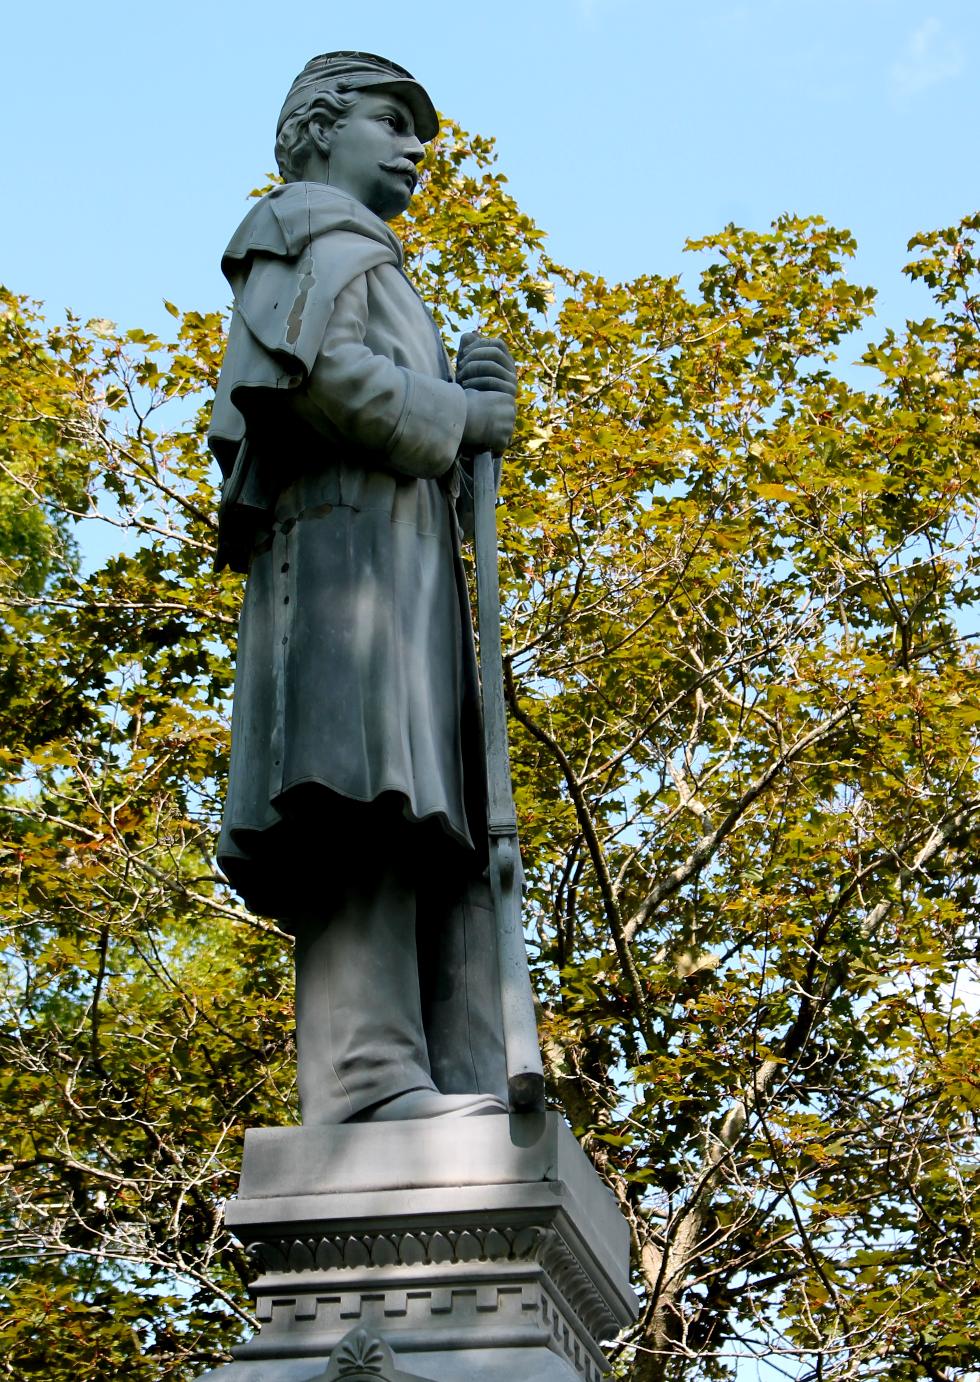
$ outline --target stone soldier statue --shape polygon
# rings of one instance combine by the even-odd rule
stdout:
[[[459,546],[470,480],[466,455],[507,447],[514,426],[515,371],[504,345],[473,334],[462,339],[454,377],[434,322],[403,272],[401,245],[385,223],[407,209],[437,117],[427,93],[403,68],[370,54],[340,51],[313,58],[293,84],[279,118],[275,156],[286,183],[256,203],[234,235],[221,263],[234,291],[234,313],[213,415],[210,442],[224,473],[218,563],[249,572],[239,634],[229,783],[218,856],[226,876],[252,911],[274,917],[296,938],[299,1087],[304,1123],[456,1116],[503,1111],[506,1088],[491,906],[486,880],[485,789],[472,632]]]

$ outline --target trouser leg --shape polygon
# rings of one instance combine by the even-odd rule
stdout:
[[[416,950],[416,902],[414,881],[404,860],[380,851],[381,857],[358,868],[358,876],[342,884],[338,900],[322,922],[307,921],[296,933],[296,1008],[299,1093],[304,1124],[339,1123],[375,1103],[415,1088],[434,1089],[425,1045]]]
[[[507,1085],[503,1041],[494,916],[489,880],[457,865],[448,867],[433,859],[426,868],[419,886],[418,919],[418,965],[430,1067],[436,1087],[443,1093],[488,1093],[507,1102]]]

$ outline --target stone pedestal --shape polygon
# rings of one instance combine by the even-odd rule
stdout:
[[[375,1124],[254,1130],[247,1133],[239,1197],[226,1205],[226,1223],[247,1249],[257,1274],[250,1288],[261,1325],[259,1333],[235,1350],[236,1361],[209,1375],[224,1382],[308,1382],[320,1378],[430,1379],[434,1382],[598,1382],[606,1366],[600,1345],[636,1316],[636,1301],[628,1283],[628,1231],[611,1196],[557,1113]]]

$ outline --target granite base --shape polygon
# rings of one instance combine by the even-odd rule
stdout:
[[[234,1351],[235,1361],[207,1375],[223,1382],[304,1382],[336,1375],[348,1381],[417,1378],[440,1382],[598,1382],[607,1368],[601,1345],[636,1317],[636,1300],[628,1281],[629,1234],[617,1206],[559,1115],[550,1113],[375,1124],[252,1130],[247,1133],[239,1196],[226,1205],[226,1223],[248,1252],[257,1274],[250,1286],[261,1330]],[[356,1361],[341,1374],[330,1358],[340,1346],[349,1350],[354,1330],[362,1346],[379,1340],[372,1367]]]

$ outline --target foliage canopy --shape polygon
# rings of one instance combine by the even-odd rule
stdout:
[[[512,750],[529,892],[529,935],[550,1089],[630,1220],[642,1319],[613,1352],[622,1378],[731,1377],[746,1355],[801,1376],[955,1379],[980,1367],[977,1178],[980,1042],[961,996],[976,958],[977,688],[978,217],[914,240],[908,273],[933,294],[934,315],[863,347],[861,367],[840,368],[835,353],[868,336],[874,293],[847,280],[854,239],[817,218],[782,217],[765,233],[731,227],[690,244],[704,266],[696,287],[649,275],[622,285],[554,263],[540,231],[510,199],[489,142],[449,126],[429,159],[427,194],[401,228],[413,276],[449,339],[475,321],[507,338],[522,369],[521,427],[506,466],[501,517]],[[211,573],[216,494],[203,434],[222,347],[222,315],[174,310],[174,341],[97,322],[46,326],[31,302],[4,290],[0,320],[0,900],[7,927],[0,1032],[4,1057],[0,1145],[5,1190],[0,1332],[4,1377],[187,1379],[220,1360],[248,1323],[245,1261],[221,1228],[220,1198],[233,1190],[244,1127],[294,1118],[289,941],[239,908],[211,863],[227,749],[239,578]]]

